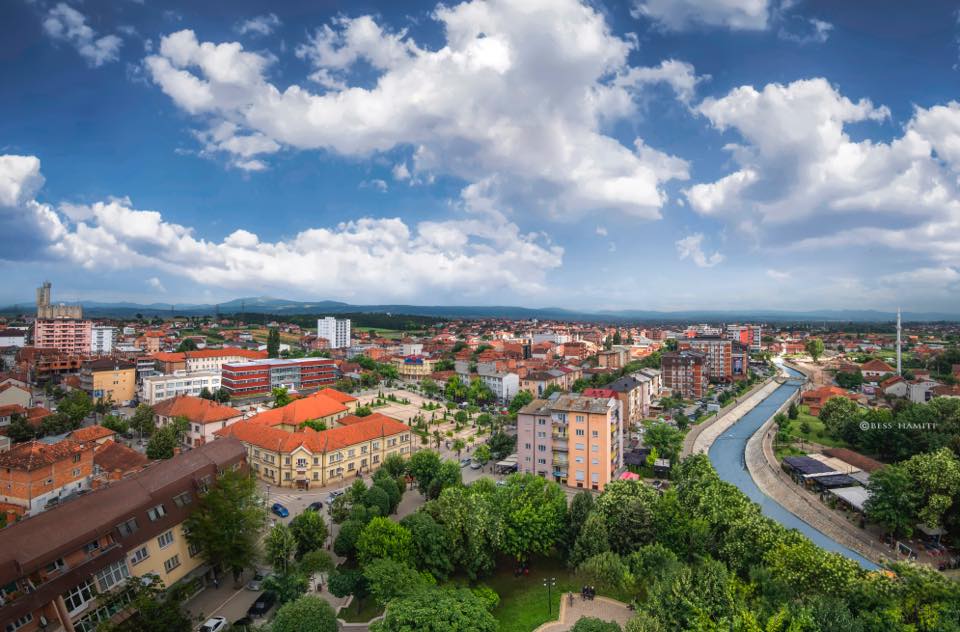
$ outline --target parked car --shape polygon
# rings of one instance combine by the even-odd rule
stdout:
[[[247,615],[252,618],[260,618],[266,615],[273,606],[276,601],[276,594],[269,591],[265,591],[259,595],[255,602],[250,606],[247,612]]]
[[[318,512],[322,510],[324,504],[320,501],[316,501],[309,504],[306,509],[310,511],[314,511]]]
[[[253,591],[261,591],[263,582],[269,574],[267,570],[257,569],[255,572],[254,576],[246,585],[246,589]]]
[[[199,632],[220,632],[226,629],[228,625],[227,619],[222,616],[216,616],[209,619],[199,628]]]
[[[328,495],[328,503],[332,503],[336,498],[344,494],[344,490],[333,490]]]
[[[276,515],[282,518],[285,518],[289,516],[289,510],[285,506],[280,503],[274,503],[271,508],[271,512]]]
[[[460,460],[460,466],[461,468],[470,465],[472,459],[468,458],[464,458]]]
[[[482,468],[482,464],[479,460],[473,459],[472,459],[470,463],[470,468],[476,470],[478,470]]]

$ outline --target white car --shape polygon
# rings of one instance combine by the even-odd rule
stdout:
[[[209,619],[199,628],[199,632],[220,632],[226,629],[228,625],[227,619],[222,616],[216,616]]]

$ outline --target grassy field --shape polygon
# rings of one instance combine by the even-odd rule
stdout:
[[[557,618],[562,594],[566,592],[579,592],[583,583],[557,558],[537,558],[530,563],[530,575],[514,577],[512,564],[509,560],[502,562],[496,573],[483,581],[500,595],[501,601],[493,614],[500,624],[500,632],[528,632],[546,622]],[[557,582],[552,589],[548,612],[547,590],[543,584],[544,578],[554,578]],[[606,595],[617,599],[626,600],[624,595]]]
[[[370,327],[356,327],[356,326],[351,329],[360,332],[369,332],[377,336],[394,339],[409,336],[423,335],[423,332],[418,330],[400,330]]]
[[[809,409],[805,406],[801,406],[797,419],[790,421],[790,429],[789,434],[794,437],[809,442],[813,442],[830,447],[847,447],[847,444],[843,440],[832,437],[827,432],[823,423],[820,419],[809,414]],[[808,428],[807,432],[802,431],[805,423]]]
[[[372,597],[366,597],[357,608],[358,600],[354,599],[350,605],[340,610],[337,617],[348,623],[364,623],[383,613],[383,610]]]

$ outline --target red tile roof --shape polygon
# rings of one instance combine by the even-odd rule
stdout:
[[[120,471],[124,473],[140,470],[149,463],[149,459],[144,455],[126,446],[109,439],[102,444],[95,446],[94,463],[101,471],[108,472]]]
[[[357,398],[332,388],[324,388],[317,392],[316,395],[325,396],[330,398],[342,404],[346,405],[346,404],[358,401]]]
[[[49,444],[35,440],[14,445],[10,450],[0,453],[0,466],[12,469],[30,471],[58,463],[92,448],[86,445],[67,439],[54,444]]]
[[[290,432],[248,420],[239,422],[223,429],[217,430],[215,434],[222,437],[232,436],[247,444],[277,452],[289,453],[302,446],[314,454],[337,450],[380,437],[386,437],[409,431],[409,426],[383,415],[371,415],[360,422],[319,432],[315,431],[308,427],[294,432]]]
[[[334,423],[345,426],[360,423],[370,420],[374,420],[393,419],[380,413],[373,413],[363,417],[351,414],[339,419]]]
[[[241,357],[252,359],[264,359],[268,357],[267,352],[230,347],[215,349],[206,349],[187,352],[161,352],[155,353],[150,357],[163,362],[182,362],[189,358]]]
[[[186,417],[191,423],[204,424],[217,422],[243,416],[242,411],[214,401],[192,396],[180,396],[165,400],[154,406],[154,413],[159,416],[168,417]]]
[[[115,432],[101,425],[94,425],[77,429],[69,433],[68,438],[75,441],[82,442],[94,441],[115,436]]]
[[[878,359],[872,359],[861,365],[861,371],[868,371],[888,373],[894,373],[895,369],[886,363]]]
[[[347,411],[346,407],[339,402],[324,395],[316,394],[311,396],[298,399],[285,406],[269,410],[254,416],[249,421],[257,424],[270,426],[283,425],[289,425],[296,426],[306,421],[326,418]]]

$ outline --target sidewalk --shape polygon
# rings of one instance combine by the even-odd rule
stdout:
[[[561,604],[558,620],[542,624],[533,632],[567,632],[583,617],[594,617],[606,621],[615,621],[623,627],[634,613],[628,609],[626,604],[609,598],[597,596],[592,600],[586,600],[575,594],[571,606],[568,601],[567,593],[561,597]]]

